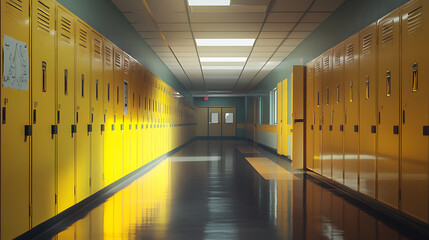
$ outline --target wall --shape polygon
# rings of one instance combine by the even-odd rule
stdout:
[[[305,64],[330,48],[334,46],[396,8],[404,4],[408,0],[362,0],[356,1],[352,0],[348,0],[334,12],[308,37],[278,66],[249,93],[263,96],[265,102],[269,102],[269,92],[276,87],[277,83],[282,81],[287,78],[290,79],[292,73],[293,65],[303,65]],[[291,119],[290,105],[291,81],[288,84],[288,118]],[[269,118],[269,113],[264,110],[264,124]],[[253,101],[249,101],[251,105],[247,106],[248,112],[253,111]]]
[[[155,53],[146,43],[136,31],[125,17],[110,0],[58,0],[58,2],[84,21],[107,38],[119,47],[139,61],[142,65],[153,73],[174,89],[179,92],[190,101],[192,101],[192,97],[190,93]]]
[[[209,97],[209,101],[204,101],[204,97],[194,97],[193,100],[194,105],[198,107],[225,107],[229,106],[232,107],[236,107],[236,117],[237,125],[240,125],[240,126],[245,124],[245,97]],[[240,128],[237,126],[237,137],[244,137],[245,133],[244,132],[244,128]]]

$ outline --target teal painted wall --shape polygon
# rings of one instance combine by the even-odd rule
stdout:
[[[111,41],[140,62],[145,67],[189,100],[192,101],[192,97],[190,93],[168,68],[150,47],[146,43],[136,31],[125,17],[110,0],[56,0],[61,4]]]
[[[198,107],[236,107],[236,120],[238,124],[244,124],[245,122],[245,97],[209,97],[209,101],[204,101],[204,97],[194,97],[193,102],[194,105]],[[244,137],[244,130],[242,129],[237,129],[237,137]]]
[[[395,9],[407,2],[407,0],[346,0],[344,4],[342,5],[334,12],[307,38],[279,65],[253,89],[250,93],[264,96],[264,101],[269,101],[268,93],[276,87],[277,83],[282,81],[287,78],[290,79],[292,73],[293,65],[303,65],[320,55],[327,50],[336,45],[385,15]],[[291,98],[291,80],[288,83],[288,118],[291,119]],[[263,118],[265,123],[268,118],[269,112],[263,111],[267,116]],[[250,103],[252,109],[248,108],[248,112],[253,111],[253,104]]]

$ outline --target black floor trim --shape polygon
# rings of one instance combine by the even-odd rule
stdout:
[[[16,238],[16,240],[33,239],[50,239],[58,233],[58,227],[65,225],[71,225],[76,221],[84,217],[88,210],[93,209],[103,203],[109,198],[119,191],[133,182],[155,167],[164,160],[184,147],[197,139],[193,138],[184,144],[157,158],[136,170],[107,186],[78,203],[40,224]]]

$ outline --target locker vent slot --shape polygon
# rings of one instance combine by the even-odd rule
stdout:
[[[97,56],[101,57],[101,48],[102,44],[100,40],[96,38],[94,38],[94,52],[95,52]]]
[[[363,39],[363,46],[362,51],[363,55],[367,55],[371,53],[372,49],[372,34],[370,34],[366,36]]]
[[[47,32],[49,32],[50,28],[50,7],[45,4],[41,1],[38,1],[37,15],[38,27],[38,28]]]
[[[421,29],[422,25],[422,8],[420,5],[419,7],[415,9],[408,13],[407,22],[408,34],[410,35],[417,31]]]
[[[315,76],[319,76],[320,74],[320,63],[318,60],[315,65]]]
[[[354,44],[350,44],[345,48],[347,48],[346,53],[346,62],[349,63],[354,61]]]
[[[87,39],[88,35],[87,31],[84,31],[86,30],[80,28],[79,31],[79,45],[85,48],[87,48]]]
[[[125,58],[124,59],[124,68],[125,74],[128,74],[129,72],[129,66],[130,68],[129,63],[129,59]]]
[[[339,66],[341,62],[341,55],[339,51],[337,51],[336,53],[335,51],[334,62],[334,68],[340,67]]]
[[[328,70],[330,66],[329,65],[329,57],[325,57],[323,60],[323,68],[324,70]]]
[[[106,46],[105,49],[105,59],[107,64],[110,65],[111,65],[112,59],[112,49],[110,47]]]
[[[60,35],[64,38],[62,39],[68,42],[71,40],[71,21],[63,16],[61,18]]]
[[[17,13],[21,14],[23,10],[23,5],[22,0],[10,0],[8,1],[7,2],[7,9],[15,13]],[[18,11],[20,12],[17,12]]]
[[[394,35],[393,36],[394,28],[394,23],[393,19],[391,19],[383,24],[382,29],[382,44],[385,45],[393,41]]]
[[[121,67],[121,57],[119,53],[116,53],[115,56],[115,67],[116,69],[120,69]]]

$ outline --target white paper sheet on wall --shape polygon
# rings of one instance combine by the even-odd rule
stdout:
[[[4,51],[3,72],[3,87],[11,88],[16,89],[28,91],[29,89],[29,59],[27,45],[26,43],[16,40],[4,34],[4,40],[3,47]]]
[[[233,113],[225,113],[225,122],[226,124],[230,124],[234,123],[234,118]]]
[[[124,115],[127,115],[128,99],[128,82],[126,81],[124,81]]]
[[[218,124],[219,122],[219,116],[217,112],[212,112],[211,115],[211,123],[214,124]]]

